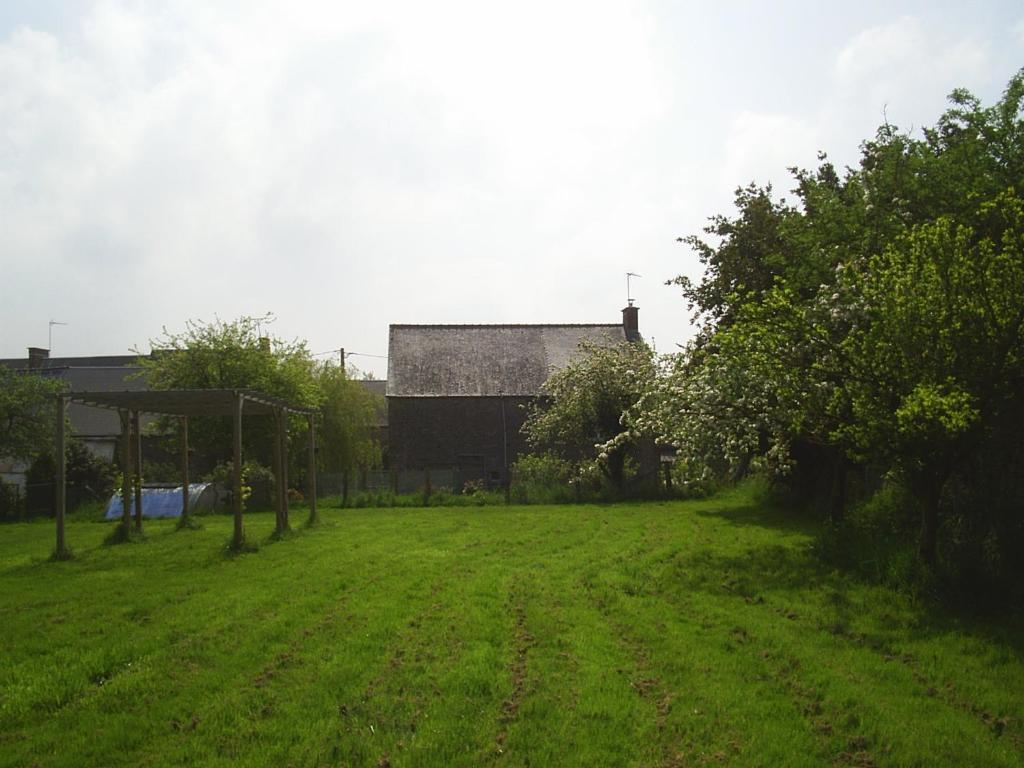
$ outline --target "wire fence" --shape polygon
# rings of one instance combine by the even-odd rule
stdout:
[[[554,503],[578,501],[601,497],[601,492],[586,488],[579,483],[561,483],[557,487],[521,481],[515,476],[511,477],[507,489],[502,479],[482,479],[479,472],[452,469],[424,470],[366,470],[347,473],[320,473],[317,477],[317,499],[339,499],[343,502],[362,496],[365,502],[374,505],[371,495],[384,500],[400,496],[419,496],[425,500],[448,496],[463,496],[482,493],[492,500],[502,494],[507,500],[522,503]],[[52,517],[55,512],[55,482],[28,483],[22,491],[16,484],[0,483],[0,521],[17,521],[40,517]],[[272,504],[272,489],[270,481],[254,481],[251,486],[248,504],[255,509],[269,508]],[[671,494],[671,486],[661,486],[658,474],[640,478],[633,490],[641,497]],[[69,484],[66,490],[67,509],[73,510],[81,504],[98,498],[90,490]],[[225,485],[219,490],[220,506],[226,506],[225,499],[230,499],[230,489]]]

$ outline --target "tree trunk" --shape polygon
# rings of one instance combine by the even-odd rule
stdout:
[[[834,523],[840,523],[844,519],[847,491],[847,461],[841,450],[836,450],[833,461],[833,485],[829,508],[830,519]]]
[[[128,411],[119,411],[121,424],[122,484],[120,489],[123,507],[121,524],[126,535],[131,531],[131,517],[132,489],[131,480],[133,472],[132,465],[131,434],[131,421]]]
[[[922,561],[930,566],[935,564],[937,551],[938,519],[938,511],[942,482],[927,483],[921,490],[922,514],[922,526],[919,547],[919,555]]]
[[[615,490],[621,492],[624,485],[624,478],[625,456],[623,451],[619,450],[614,450],[609,455],[607,460],[608,476]]]
[[[745,479],[749,472],[753,457],[752,452],[746,452],[741,458],[733,473],[732,480],[733,483],[738,483],[744,479]]]

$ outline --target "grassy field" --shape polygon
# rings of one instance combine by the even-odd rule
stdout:
[[[247,516],[248,535],[262,542],[258,552],[227,557],[230,518],[206,518],[200,531],[175,531],[171,522],[151,522],[144,542],[103,547],[109,524],[74,522],[67,533],[77,559],[49,563],[53,527],[41,523],[2,526],[0,536],[0,766],[291,765],[415,766],[688,765],[1019,766],[1024,763],[1024,638],[1019,627],[977,625],[914,606],[898,595],[825,569],[810,552],[814,528],[757,504],[749,493],[737,492],[707,501],[632,505],[403,510],[325,510],[323,524],[271,543],[272,513]]]

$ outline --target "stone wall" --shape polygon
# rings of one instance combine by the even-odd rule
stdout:
[[[482,479],[491,484],[501,484],[506,478],[503,438],[508,440],[507,462],[510,466],[520,454],[527,452],[527,445],[520,431],[527,414],[526,407],[533,403],[532,397],[389,397],[388,402],[390,467],[400,470],[420,470],[424,469],[455,470],[463,479]],[[504,407],[504,430],[502,419]]]

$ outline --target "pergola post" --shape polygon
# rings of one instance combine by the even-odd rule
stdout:
[[[310,524],[314,524],[318,521],[317,504],[316,447],[315,414],[308,414],[308,439],[307,496],[310,510],[309,519]]]
[[[189,521],[189,515],[190,511],[189,506],[190,502],[189,481],[188,435],[188,416],[179,416],[179,429],[181,456],[182,498],[182,513],[180,521],[180,525],[187,525]]]
[[[288,419],[287,414],[283,410],[280,417],[281,425],[280,434],[281,456],[281,492],[284,530],[288,530],[290,526],[289,517],[288,482]]]
[[[234,522],[233,547],[237,550],[243,546],[244,540],[242,517],[242,418],[244,399],[241,393],[236,392],[233,410],[233,483],[232,503]]]
[[[273,415],[274,430],[272,444],[272,456],[275,491],[274,496],[274,506],[276,518],[275,530],[277,534],[283,533],[285,529],[283,481],[281,441],[282,417],[280,409],[275,409]]]
[[[56,541],[55,558],[62,559],[67,556],[65,537],[66,487],[65,423],[66,400],[63,395],[56,395],[56,424],[55,447],[56,473],[55,501],[56,535]]]
[[[142,518],[143,512],[142,503],[142,452],[139,410],[133,410],[131,414],[132,426],[132,438],[134,470],[135,520],[135,528],[137,532],[142,533]]]
[[[144,413],[179,417],[182,491],[182,523],[187,523],[191,515],[188,416],[231,416],[233,424],[232,437],[233,472],[230,480],[234,529],[231,548],[240,552],[246,545],[243,524],[244,495],[244,469],[242,451],[242,415],[269,416],[275,418],[275,446],[280,455],[275,464],[280,492],[279,530],[285,531],[289,528],[288,489],[288,416],[293,413],[311,415],[312,409],[291,404],[279,398],[258,392],[238,389],[179,390],[101,392],[75,391],[63,393],[63,400],[57,400],[58,411],[64,413],[69,402],[118,411],[121,427],[119,451],[123,480],[117,492],[121,498],[123,509],[116,539],[131,539],[134,533],[132,522],[133,489],[141,495],[142,469],[140,416]],[[63,521],[66,510],[66,493],[63,487],[55,493],[58,510],[58,555],[64,547]],[[310,482],[312,509],[315,516],[315,424],[311,423]],[[64,456],[65,427],[59,422],[55,430],[58,455]],[[136,528],[141,531],[142,499],[136,496]],[[67,469],[58,466],[58,471],[64,478]]]
[[[121,493],[123,507],[121,524],[126,535],[130,532],[131,522],[132,455],[131,446],[131,422],[128,410],[119,410],[121,426],[122,480]]]

